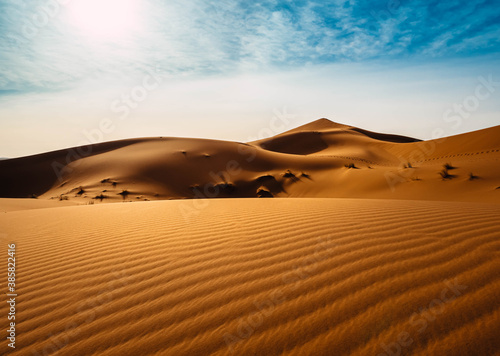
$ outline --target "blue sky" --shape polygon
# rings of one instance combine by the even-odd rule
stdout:
[[[428,139],[432,129],[443,124],[443,113],[472,94],[482,78],[492,77],[500,81],[500,3],[495,1],[243,1],[75,0],[0,0],[0,156],[12,157],[76,145],[106,117],[114,121],[114,129],[102,136],[103,141],[138,136],[190,136],[242,140],[259,135],[277,110],[290,112],[289,128],[322,117],[374,130],[398,132]],[[458,128],[449,128],[448,135],[500,124],[499,89],[481,103]],[[140,101],[129,104],[127,118],[119,118],[117,101],[133,92],[151,75],[158,80]]]

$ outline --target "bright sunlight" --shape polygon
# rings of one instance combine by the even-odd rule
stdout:
[[[138,29],[140,20],[139,11],[140,1],[136,0],[73,0],[67,5],[69,13],[69,23],[77,28],[84,36],[102,40],[119,39],[125,37]]]

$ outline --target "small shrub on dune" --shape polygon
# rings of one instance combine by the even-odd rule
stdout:
[[[294,178],[295,176],[296,175],[289,170],[287,170],[283,175],[283,177],[288,178]]]
[[[117,194],[120,195],[124,198],[122,199],[126,199],[130,193],[128,190],[122,190],[123,191]]]
[[[479,177],[475,175],[471,172],[470,174],[469,172],[469,179],[470,181],[474,180],[479,179]]]
[[[78,189],[78,192],[76,194],[79,196],[83,195],[85,192],[85,191],[81,185]]]
[[[102,201],[103,200],[109,197],[107,197],[107,196],[101,193],[100,195],[94,197],[93,199]]]
[[[351,163],[343,165],[346,167],[344,168],[351,169],[355,169],[357,168],[355,164],[354,163]]]
[[[108,178],[101,180],[102,185],[103,184],[108,183],[112,185],[114,187],[116,187],[118,183],[115,181],[111,181],[111,179],[109,178]]]
[[[453,176],[449,174],[448,169],[443,169],[443,170],[439,172],[439,174],[442,178],[443,180],[448,179],[454,178],[453,177]]]
[[[69,200],[70,199],[66,196],[61,194],[59,197],[59,201]]]
[[[449,163],[445,163],[443,166],[444,169],[447,170],[451,170],[457,168],[453,166],[453,165]]]
[[[301,177],[303,177],[309,179],[310,179],[310,175],[306,173],[302,172]]]

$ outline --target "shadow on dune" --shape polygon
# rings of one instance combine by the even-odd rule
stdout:
[[[261,148],[275,152],[299,155],[306,155],[319,152],[329,147],[327,143],[322,138],[320,132],[308,131],[310,132],[298,132],[275,137],[265,141],[261,144]]]
[[[61,173],[67,165],[80,159],[107,152],[139,142],[143,141],[143,139],[130,139],[124,140],[94,144],[83,146],[76,148],[70,148],[62,150],[25,157],[5,160],[0,160],[0,197],[11,198],[25,198],[34,195],[41,195],[49,190],[56,184],[63,184],[63,180],[60,181]]]

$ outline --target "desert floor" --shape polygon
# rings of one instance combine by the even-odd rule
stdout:
[[[500,205],[486,203],[400,200],[300,198],[252,199],[231,199],[158,201],[70,206],[70,202],[0,199],[0,218],[2,250],[6,256],[7,243],[16,243],[17,287],[17,349],[9,351],[5,339],[0,345],[0,354],[23,355],[341,355],[498,355],[500,351],[500,241],[499,229]],[[6,331],[8,306],[4,301],[0,306],[1,328]]]

